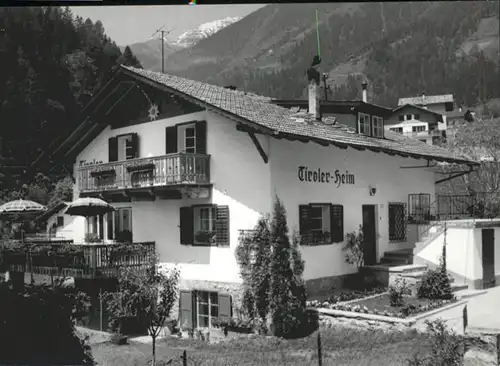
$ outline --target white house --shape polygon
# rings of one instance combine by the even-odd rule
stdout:
[[[65,214],[65,211],[69,203],[61,201],[53,205],[46,211],[36,218],[36,221],[45,222],[45,234],[47,238],[51,240],[58,239],[71,239],[74,237],[75,233],[82,229],[79,224],[75,225],[75,217]]]
[[[417,139],[428,144],[432,145],[446,137],[446,124],[442,114],[433,111],[417,105],[405,104],[395,108],[385,122],[385,128],[388,130],[399,133],[411,138]]]
[[[117,211],[95,222],[106,241],[114,241],[129,232],[136,242],[154,241],[162,262],[179,264],[181,271],[181,313],[184,320],[203,327],[216,312],[227,312],[231,294],[235,305],[238,301],[241,281],[235,255],[239,231],[253,228],[261,214],[270,213],[276,195],[282,200],[286,209],[289,228],[309,235],[310,240],[301,245],[309,294],[329,288],[355,269],[345,263],[341,248],[346,233],[356,230],[362,224],[365,237],[365,264],[376,264],[386,252],[413,247],[415,241],[406,222],[406,210],[419,210],[418,204],[407,208],[410,194],[421,194],[434,202],[436,177],[434,161],[475,166],[476,162],[384,129],[387,109],[360,101],[340,103],[335,116],[321,119],[315,113],[303,114],[277,105],[268,98],[173,76],[122,66],[113,79],[104,86],[83,111],[85,118],[76,130],[52,152],[40,157],[36,163],[56,161],[69,167],[75,179],[74,197],[98,196],[113,204]],[[86,219],[75,217],[75,243],[83,240]],[[309,111],[316,111],[315,104],[319,102],[318,84],[312,82],[310,88]],[[331,233],[325,240],[314,234],[320,232]],[[193,290],[198,294],[191,302]]]

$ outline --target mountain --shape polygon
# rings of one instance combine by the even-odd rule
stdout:
[[[195,45],[201,40],[211,36],[229,25],[238,21],[242,17],[228,17],[223,19],[213,21],[202,24],[195,29],[184,32],[174,41],[164,39],[164,54],[165,60],[171,55],[178,51]],[[154,38],[143,42],[138,42],[129,46],[132,51],[140,61],[144,68],[156,71],[162,71],[162,43],[161,39]],[[122,52],[125,48],[123,45],[121,48]]]
[[[213,35],[229,25],[238,21],[242,18],[240,17],[226,17],[226,18],[205,23],[202,24],[195,29],[187,31],[180,35],[175,42],[174,44],[185,48],[193,46],[198,43],[201,39],[207,38]]]
[[[263,7],[191,47],[171,54],[166,61],[166,72],[193,79],[221,85],[232,85],[255,93],[282,98],[303,98],[307,83],[305,73],[317,51],[317,38],[315,26],[315,9],[319,14],[319,27],[322,62],[319,68],[330,76],[328,82],[335,99],[359,98],[361,77],[368,80],[370,98],[373,102],[395,107],[398,98],[411,95],[453,93],[460,104],[473,105],[482,100],[500,97],[500,88],[495,81],[500,77],[498,66],[499,46],[498,22],[499,14],[499,2],[458,2],[406,2],[314,4],[274,4]]]
[[[131,50],[134,54],[140,61],[142,65],[145,69],[156,69],[159,71],[161,70],[161,66],[162,44],[161,38],[155,38],[142,42],[137,42],[129,46]],[[170,55],[179,50],[183,49],[184,47],[173,42],[169,41],[165,39],[163,47],[164,47],[164,54],[165,59]],[[123,53],[126,46],[121,46],[120,48]]]

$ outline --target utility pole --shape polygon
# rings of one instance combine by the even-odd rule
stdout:
[[[162,73],[164,73],[165,72],[164,67],[164,46],[165,34],[167,35],[171,33],[174,30],[172,29],[168,31],[163,30],[163,28],[166,26],[164,25],[155,31],[151,37],[152,39],[156,34],[160,33],[161,34],[161,38],[162,44],[161,42],[162,47],[161,48],[162,66]]]
[[[322,77],[324,86],[324,97],[326,102],[328,99],[328,91],[332,90],[331,89],[331,87],[327,85],[326,80],[327,82],[328,76],[328,74],[327,73],[323,73]]]

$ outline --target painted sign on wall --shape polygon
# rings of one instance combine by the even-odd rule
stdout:
[[[93,165],[101,164],[104,162],[102,161],[98,161],[95,159],[93,159],[89,161],[84,160],[80,160],[80,166],[84,166]]]
[[[320,169],[311,170],[307,167],[303,166],[298,166],[298,179],[302,182],[325,183],[332,183],[339,187],[346,184],[353,185],[355,184],[355,176],[348,171],[342,172],[338,169],[333,172],[323,171]]]

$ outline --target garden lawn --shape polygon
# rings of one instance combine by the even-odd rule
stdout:
[[[171,365],[182,365],[181,358],[183,351],[187,350],[187,365],[210,366],[236,365],[247,366],[267,365],[292,366],[317,365],[318,360],[317,341],[317,331],[307,337],[296,340],[280,340],[276,338],[252,335],[239,337],[216,344],[208,344],[200,341],[169,338],[157,341],[157,360],[166,362],[173,358]],[[415,330],[401,331],[388,331],[339,327],[321,329],[322,351],[323,365],[390,365],[398,366],[405,365],[415,352],[428,350],[431,344],[426,335],[418,334]],[[133,366],[146,365],[151,358],[151,345],[131,341],[129,345],[119,346],[108,343],[92,345],[92,353],[99,365],[112,366],[129,365]],[[158,366],[164,364],[158,361]]]
[[[404,302],[403,306],[397,307],[390,306],[390,301],[389,294],[383,294],[379,296],[351,302],[348,304],[338,304],[334,306],[334,309],[359,312],[371,314],[390,316],[395,316],[403,318],[408,317],[450,304],[452,301],[421,299],[411,296],[404,296]]]

